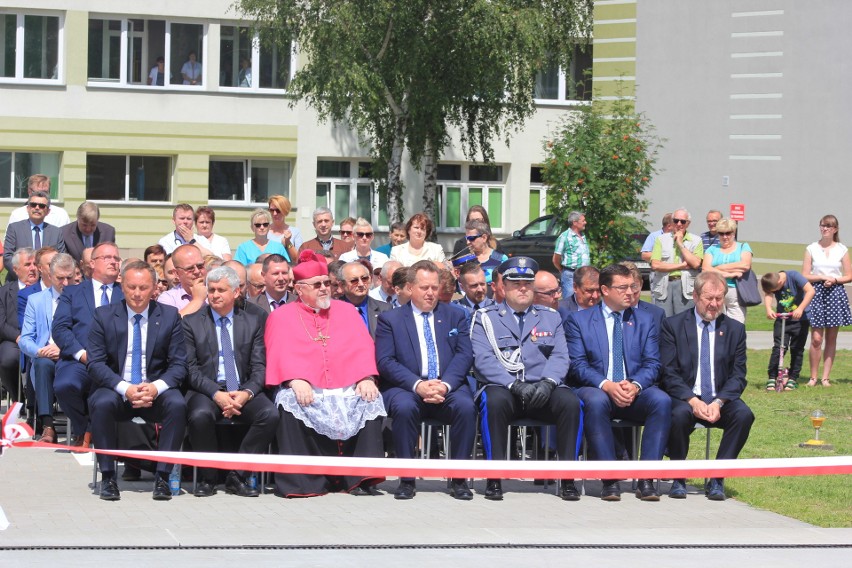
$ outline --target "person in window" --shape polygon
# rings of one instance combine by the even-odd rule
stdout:
[[[252,76],[251,61],[249,58],[243,57],[241,60],[241,68],[239,72],[238,79],[238,87],[245,88],[250,88],[252,85]]]
[[[251,226],[255,234],[254,238],[243,243],[238,248],[234,258],[239,262],[245,266],[256,262],[258,257],[263,254],[280,254],[290,263],[291,258],[284,247],[280,242],[270,240],[268,237],[269,228],[272,222],[272,218],[269,212],[263,209],[256,209],[253,213],[251,219]]]
[[[150,86],[164,86],[165,82],[165,61],[163,55],[156,58],[156,64],[151,69],[146,83]]]
[[[197,56],[195,51],[190,51],[188,55],[188,60],[182,65],[181,72],[184,85],[201,85],[202,81],[202,66],[197,60]]]

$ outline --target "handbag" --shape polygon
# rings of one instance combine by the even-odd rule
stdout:
[[[748,272],[744,273],[742,277],[738,278],[735,282],[739,303],[742,306],[750,307],[759,305],[763,303],[763,297],[759,290],[756,276],[751,268]]]

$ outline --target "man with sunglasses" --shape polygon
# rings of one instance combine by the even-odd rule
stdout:
[[[346,262],[350,262],[360,260],[367,260],[372,266],[374,271],[382,268],[389,259],[388,255],[371,248],[374,237],[374,232],[370,223],[365,218],[358,218],[355,222],[353,231],[355,248],[340,255],[339,260]]]
[[[177,308],[182,317],[196,312],[207,304],[207,289],[205,282],[207,271],[201,253],[197,247],[191,244],[186,244],[177,248],[171,257],[178,275],[180,287],[169,290],[163,293],[157,298],[157,302]]]
[[[28,197],[37,191],[42,191],[50,196],[51,178],[43,174],[32,174],[27,181],[27,189]],[[68,213],[60,207],[53,205],[44,220],[52,226],[60,228],[71,222]],[[28,218],[28,208],[26,204],[11,212],[7,226],[11,224]]]
[[[390,305],[368,296],[372,280],[372,276],[366,266],[359,261],[345,263],[338,271],[338,278],[344,294],[341,299],[351,304],[357,309],[360,316],[372,337],[375,341],[377,320],[379,314],[391,309]]]
[[[344,253],[352,249],[354,244],[348,241],[348,243],[336,238],[332,236],[332,231],[334,223],[333,212],[327,207],[319,207],[313,211],[313,223],[316,233],[316,237],[303,243],[299,248],[299,252],[307,250],[319,251],[320,250],[327,250],[331,252],[336,260]]]
[[[693,308],[692,295],[695,277],[700,273],[704,250],[701,237],[687,231],[690,224],[690,213],[685,209],[677,209],[672,216],[672,231],[657,237],[651,255],[651,291],[654,304],[664,309],[667,318]]]
[[[26,205],[28,218],[23,220],[12,223],[8,226],[4,244],[3,262],[7,272],[7,282],[17,279],[12,262],[12,257],[18,248],[29,247],[37,250],[46,246],[52,246],[62,253],[67,252],[62,236],[61,229],[46,222],[45,219],[50,210],[50,202],[49,193],[42,191],[34,191]]]

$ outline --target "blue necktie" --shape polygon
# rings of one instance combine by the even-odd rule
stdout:
[[[34,249],[39,250],[42,246],[41,242],[42,243],[40,235],[41,230],[40,227],[36,226],[32,229],[35,231],[34,242]]]
[[[142,382],[142,368],[141,364],[142,354],[142,341],[141,322],[142,314],[134,314],[131,360],[131,384],[137,385]]]
[[[711,363],[710,342],[710,337],[709,330],[710,322],[704,320],[702,323],[703,328],[702,332],[700,362],[700,384],[701,400],[706,403],[711,403],[713,399],[712,388]]]
[[[524,322],[525,312],[521,311],[517,312],[514,312],[515,316],[517,317],[520,337],[523,337],[524,333]]]
[[[93,246],[93,236],[91,235],[85,235],[84,238],[84,248],[92,248]]]
[[[108,287],[109,289],[108,285],[104,284],[101,286],[102,294],[100,302],[100,306],[105,306],[109,305],[109,298],[107,293]]]
[[[424,334],[427,352],[428,378],[430,380],[438,378],[438,368],[436,347],[432,331],[429,320],[429,313],[422,313],[423,319]]]
[[[612,358],[613,362],[612,377],[613,382],[618,382],[624,380],[623,336],[622,319],[622,314],[619,312],[612,312],[612,316],[614,321],[613,326],[613,333]]]
[[[230,321],[226,316],[220,319],[220,337],[222,348],[226,388],[227,392],[231,392],[239,390],[239,381],[237,375],[232,344],[227,328]]]

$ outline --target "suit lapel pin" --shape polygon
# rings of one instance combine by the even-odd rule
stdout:
[[[719,330],[718,334],[721,338],[724,334],[724,331],[720,331]]]

